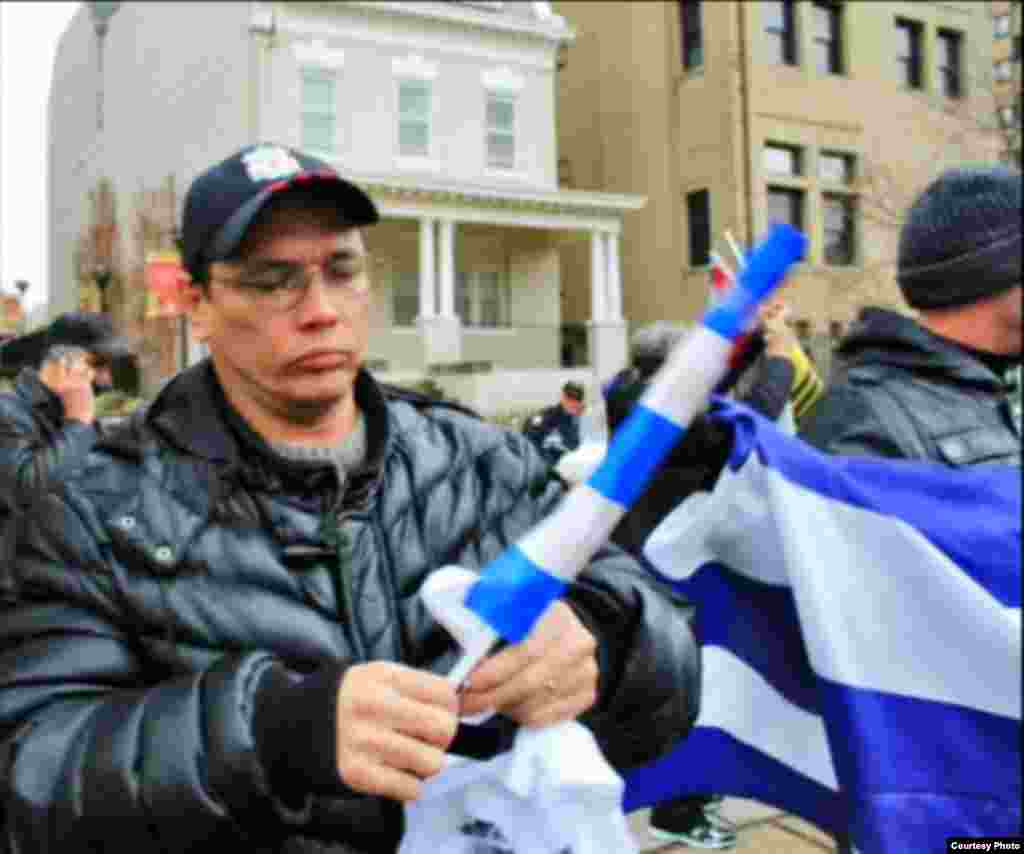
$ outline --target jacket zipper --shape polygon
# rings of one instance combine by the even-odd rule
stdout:
[[[354,596],[351,585],[350,538],[342,531],[342,524],[353,515],[342,511],[331,511],[325,531],[325,535],[335,554],[336,564],[333,576],[336,596],[340,602],[344,628],[352,643],[358,660],[366,660],[365,644],[355,617]]]

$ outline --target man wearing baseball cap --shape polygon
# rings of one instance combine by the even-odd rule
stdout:
[[[984,463],[1021,464],[1021,433],[1009,399],[1014,381],[1007,378],[1021,363],[1024,309],[1022,305],[1021,172],[1002,166],[970,166],[948,169],[932,182],[909,209],[900,235],[897,280],[908,305],[918,312],[918,319],[875,307],[865,308],[838,350],[841,369],[804,424],[802,435],[816,447],[835,453],[937,461],[955,468]]]
[[[561,487],[529,442],[458,407],[383,387],[364,369],[374,292],[362,230],[379,219],[372,200],[327,164],[287,147],[263,144],[243,149],[195,178],[185,199],[180,248],[190,278],[185,297],[193,333],[209,347],[210,358],[173,378],[142,415],[97,447],[85,472],[40,500],[12,566],[0,632],[0,744],[8,757],[3,805],[7,837],[27,851],[157,850],[203,852],[244,841],[247,850],[265,852],[394,852],[402,835],[404,802],[415,799],[456,743],[493,756],[516,725],[541,726],[582,716],[613,765],[622,768],[651,760],[677,742],[695,718],[698,683],[696,648],[685,617],[633,561],[614,549],[603,549],[524,642],[498,651],[478,666],[461,694],[445,677],[459,653],[417,594],[429,571],[451,563],[478,570],[529,530],[561,497]],[[459,720],[492,709],[499,713],[483,736]]]

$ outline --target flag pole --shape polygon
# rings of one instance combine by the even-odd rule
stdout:
[[[780,285],[790,267],[804,257],[808,238],[789,225],[777,225],[747,259],[737,282],[721,303],[709,309],[697,329],[677,345],[612,439],[603,463],[586,482],[573,488],[555,510],[485,567],[466,595],[465,605],[487,625],[490,635],[475,640],[464,652],[447,678],[459,685],[501,637],[514,644],[526,638],[533,626],[608,539],[617,524],[642,493],[656,470],[682,437],[691,422],[726,373],[735,340],[743,334],[761,302]]]

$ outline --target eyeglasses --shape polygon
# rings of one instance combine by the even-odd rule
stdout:
[[[285,312],[293,309],[301,303],[318,273],[331,302],[365,297],[370,289],[366,256],[348,252],[338,252],[317,264],[303,264],[280,260],[258,260],[239,266],[237,274],[219,279],[232,287],[262,309],[275,312]]]

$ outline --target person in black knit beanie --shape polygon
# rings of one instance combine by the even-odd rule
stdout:
[[[900,235],[897,280],[908,305],[919,313],[917,319],[876,307],[865,308],[836,352],[839,365],[828,390],[803,423],[802,436],[817,448],[834,453],[934,460],[958,467],[982,462],[1021,465],[1021,434],[1010,401],[1020,361],[1024,324],[1021,297],[1021,172],[1000,165],[950,168],[930,184],[909,209]]]

